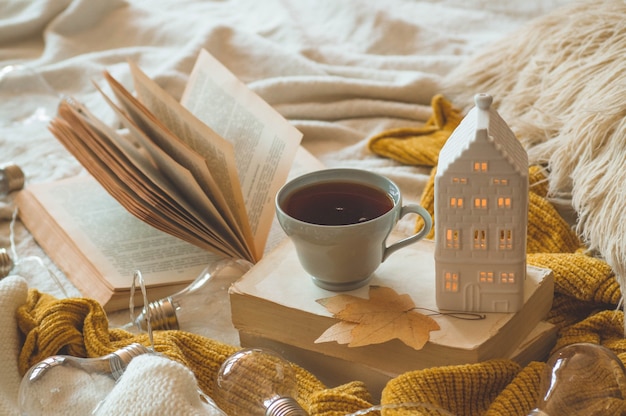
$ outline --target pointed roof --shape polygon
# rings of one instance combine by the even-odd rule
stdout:
[[[508,160],[514,168],[522,175],[527,176],[528,172],[528,156],[522,145],[507,124],[491,106],[493,99],[489,94],[476,94],[475,99],[476,106],[463,118],[460,124],[453,132],[440,151],[437,170],[438,174],[443,174],[451,164],[461,156],[477,138],[484,137],[493,143],[502,156]]]

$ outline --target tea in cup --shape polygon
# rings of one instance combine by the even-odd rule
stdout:
[[[416,204],[403,205],[400,189],[393,181],[381,175],[360,169],[339,168],[315,171],[293,179],[282,187],[277,194],[275,202],[278,221],[285,232],[293,241],[301,265],[319,287],[334,291],[352,290],[365,285],[382,262],[390,255],[401,248],[418,241],[428,234],[432,226],[432,219],[424,208]],[[413,212],[423,218],[424,226],[419,232],[387,246],[387,239],[400,218]]]

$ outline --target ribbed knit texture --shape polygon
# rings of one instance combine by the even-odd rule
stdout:
[[[453,366],[442,368],[433,368],[406,373],[389,382],[383,392],[381,399],[382,403],[401,403],[405,402],[428,403],[447,410],[458,416],[482,415],[500,393],[514,378],[520,369],[518,364],[508,360],[492,360],[485,363]]]
[[[436,95],[431,99],[432,115],[422,128],[398,128],[385,131],[369,139],[369,147],[373,152],[409,165],[422,165],[431,166],[436,165],[441,147],[460,122],[463,114],[441,95]]]

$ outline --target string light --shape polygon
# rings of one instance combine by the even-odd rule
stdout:
[[[217,390],[214,398],[219,407],[230,416],[308,416],[307,412],[299,405],[295,398],[297,394],[297,383],[295,370],[289,362],[276,353],[270,350],[257,348],[248,348],[239,351],[227,358],[221,366],[217,375]]]
[[[9,254],[5,248],[0,248],[0,279],[5,277],[9,274],[12,269],[14,265],[12,259],[9,255]]]
[[[0,165],[0,197],[5,197],[10,193],[14,191],[22,189],[24,185],[25,179],[25,175],[21,168],[17,165],[13,163],[8,163],[6,164]]]
[[[134,318],[133,306],[130,307],[131,321],[122,326],[123,329],[134,331],[147,331],[149,322],[152,330],[176,330],[180,329],[215,338],[219,337],[219,332],[224,328],[216,328],[216,333],[208,333],[211,326],[226,323],[231,324],[230,310],[227,291],[231,284],[253,265],[245,260],[222,259],[209,265],[184,289],[170,296],[145,304],[140,314]]]
[[[623,414],[626,410],[626,370],[622,362],[611,350],[599,345],[588,343],[576,343],[565,347],[559,350],[551,356],[542,375],[540,387],[541,396],[535,409],[530,412],[528,416],[559,416],[563,415],[574,416],[596,416]]]
[[[49,357],[31,367],[21,381],[18,396],[18,404],[22,415],[34,416],[43,415],[64,415],[71,407],[74,414],[90,414],[113,388],[116,380],[120,378],[128,364],[135,356],[152,352],[141,344],[135,343],[100,358],[82,358],[65,355],[57,355]]]
[[[455,416],[455,415],[439,407],[425,403],[391,403],[387,404],[378,405],[352,413],[345,416],[380,416],[383,410],[382,414],[395,415],[417,415],[444,416]]]

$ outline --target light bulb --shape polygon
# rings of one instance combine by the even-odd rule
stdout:
[[[391,416],[395,415],[402,416],[412,415],[449,416],[455,416],[455,415],[439,407],[425,403],[392,403],[377,405],[346,415],[347,416],[379,416],[383,414],[386,416]]]
[[[563,415],[574,416],[599,416],[623,414],[626,410],[626,370],[622,362],[611,350],[599,345],[588,343],[575,343],[560,349],[551,356],[542,375],[540,386],[541,396],[535,409],[530,412],[528,416],[559,416]]]
[[[30,368],[23,378],[19,387],[18,400],[21,414],[27,416],[45,415],[90,414],[96,409],[99,404],[113,388],[116,380],[120,378],[128,364],[135,357],[152,351],[140,344],[134,343],[100,358],[81,358],[64,355],[51,356],[47,358]]]
[[[9,255],[7,250],[4,248],[0,248],[0,279],[6,277],[11,271],[13,269],[14,263],[12,259]]]
[[[6,196],[13,191],[19,190],[23,188],[25,180],[25,176],[21,168],[17,165],[13,163],[8,163],[0,166],[0,197]]]
[[[122,327],[128,330],[134,329],[141,331],[147,330],[149,320],[152,330],[176,330],[180,329],[218,339],[224,335],[225,329],[222,325],[231,325],[230,308],[228,297],[228,288],[244,272],[250,269],[252,264],[244,260],[222,259],[205,268],[192,283],[182,290],[170,296],[155,301],[145,305],[142,311],[135,319]],[[226,343],[238,343],[238,339],[230,340],[221,339]]]
[[[289,362],[276,353],[267,349],[247,348],[239,351],[227,358],[221,366],[217,375],[217,390],[214,398],[219,407],[230,416],[306,416],[309,414],[296,402],[297,390],[297,383],[295,369]]]

